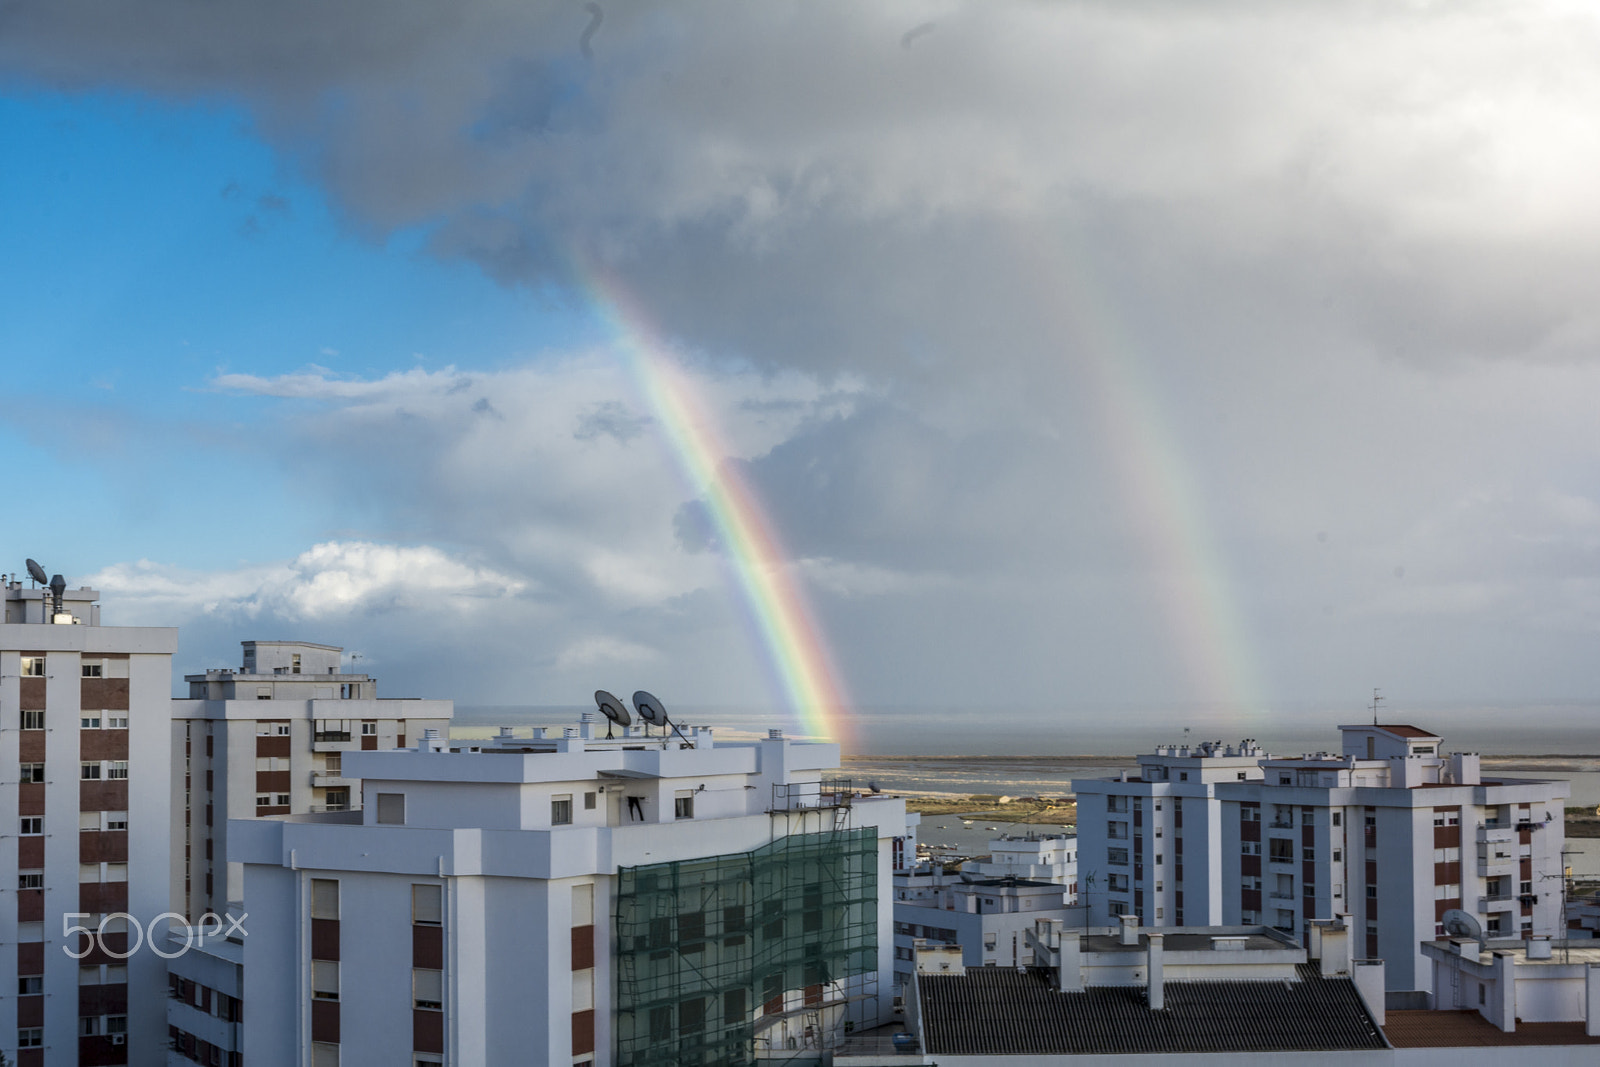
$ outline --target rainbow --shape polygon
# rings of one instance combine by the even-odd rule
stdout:
[[[1037,264],[1032,276],[1053,286],[1037,295],[1055,314],[1054,333],[1059,341],[1073,346],[1072,356],[1092,395],[1099,399],[1100,432],[1124,496],[1124,505],[1142,537],[1162,601],[1169,638],[1183,666],[1192,702],[1219,705],[1238,718],[1255,719],[1266,710],[1260,671],[1242,610],[1234,597],[1225,558],[1217,548],[1197,480],[1160,399],[1160,392],[1148,377],[1136,342],[1128,335],[1114,301],[1077,257],[1060,251],[1073,245],[1069,237],[1047,252],[1036,236],[1019,237],[1017,245],[1029,249]]]
[[[579,263],[594,307],[605,319],[645,399],[662,428],[673,456],[691,490],[702,495],[767,665],[774,687],[786,704],[799,733],[844,742],[851,740],[849,706],[829,649],[781,541],[756,491],[727,458],[731,454],[718,433],[716,421],[701,401],[694,386],[642,311],[610,273],[589,263]]]

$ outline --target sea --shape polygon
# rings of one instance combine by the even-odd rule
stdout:
[[[889,793],[1061,797],[1072,795],[1072,779],[1106,777],[1136,766],[1134,757],[1159,745],[1252,739],[1271,754],[1290,755],[1339,750],[1338,725],[1370,721],[1371,711],[1307,704],[1248,714],[1212,706],[924,707],[870,707],[850,713],[841,774]],[[1568,806],[1600,807],[1600,702],[1533,701],[1492,703],[1432,703],[1383,710],[1382,721],[1414,724],[1441,735],[1445,751],[1478,752],[1487,772],[1514,777],[1565,780],[1572,784]],[[593,706],[460,705],[451,734],[463,738],[489,735],[497,726],[570,725]],[[768,709],[707,706],[668,708],[677,723],[715,727],[719,736],[734,739],[762,738],[772,728],[797,736],[791,716]],[[925,817],[922,839],[931,843],[949,842],[967,848],[984,835],[1026,831],[981,818]],[[1572,839],[1568,861],[1577,877],[1600,878],[1600,839]]]

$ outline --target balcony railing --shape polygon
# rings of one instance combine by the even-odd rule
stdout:
[[[342,742],[346,743],[351,741],[351,733],[348,731],[323,731],[314,733],[314,742]]]

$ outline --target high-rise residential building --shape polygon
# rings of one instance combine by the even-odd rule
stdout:
[[[211,982],[230,981],[231,952],[242,951],[241,1040],[252,1061],[332,1067],[341,1063],[591,1065],[638,1067],[749,1063],[759,1054],[816,1058],[852,1031],[889,1022],[893,1011],[889,884],[895,837],[906,833],[903,800],[861,793],[823,773],[838,766],[839,746],[772,737],[756,742],[719,742],[708,728],[650,736],[638,725],[609,732],[585,720],[574,726],[475,745],[426,737],[413,751],[348,753],[347,770],[362,782],[363,810],[233,821],[229,856],[241,860],[248,933],[214,960],[202,949],[173,961],[174,980],[188,996],[170,1015],[177,1045],[222,1058],[233,1040],[203,1008]]]
[[[377,680],[364,673],[345,672],[341,647],[304,642],[243,641],[242,667],[186,676],[190,699],[173,700],[171,739],[173,765],[181,770],[172,780],[172,909],[194,922],[209,912],[219,914],[242,893],[238,864],[226,865],[228,820],[261,816],[344,810],[360,806],[359,782],[345,774],[345,753],[408,747],[427,729],[445,732],[453,714],[452,701],[379,698]]]
[[[1109,912],[1140,913],[1149,925],[1194,921],[1193,908],[1204,898],[1208,923],[1267,925],[1296,937],[1305,937],[1312,921],[1350,914],[1356,954],[1385,960],[1385,977],[1393,990],[1428,990],[1432,975],[1419,945],[1444,935],[1444,912],[1458,908],[1475,916],[1488,937],[1552,936],[1561,930],[1563,803],[1570,783],[1483,776],[1475,753],[1444,753],[1442,737],[1411,725],[1341,726],[1342,750],[1281,759],[1250,750],[1222,750],[1221,760],[1255,764],[1203,770],[1179,767],[1168,754],[1140,758],[1140,772],[1115,781],[1074,781],[1079,797],[1080,888],[1093,904],[1092,922]],[[1197,824],[1195,798],[1176,794],[1198,774],[1212,784]],[[1105,872],[1105,887],[1087,886],[1089,871]],[[1195,870],[1204,870],[1205,896],[1197,893]]]
[[[0,832],[10,843],[0,853],[0,968],[9,976],[0,986],[0,1051],[19,1066],[166,1063],[165,960],[148,950],[149,930],[163,931],[168,903],[171,659],[178,640],[175,628],[100,626],[96,590],[28,587],[14,579],[3,582],[5,621],[0,627],[0,776]],[[95,931],[87,937],[69,926]]]
[[[1251,739],[1230,746],[1218,741],[1157,747],[1154,753],[1138,757],[1139,770],[1113,779],[1074,780],[1077,802],[1078,899],[1088,906],[1091,924],[1114,924],[1120,915],[1134,915],[1147,927],[1222,924],[1226,875],[1219,848],[1222,831],[1222,805],[1216,791],[1220,785],[1261,779],[1260,762],[1267,754]]]
[[[1225,899],[1224,922],[1258,921],[1301,936],[1310,920],[1347,911],[1356,925],[1358,951],[1384,959],[1391,990],[1430,990],[1432,969],[1420,945],[1445,935],[1444,912],[1456,908],[1474,915],[1488,937],[1558,936],[1565,922],[1561,914],[1565,799],[1570,793],[1570,782],[1483,776],[1476,753],[1444,753],[1441,736],[1411,725],[1342,725],[1342,752],[1263,760],[1261,781],[1219,788],[1224,805],[1222,849],[1225,865],[1238,856],[1236,889]]]

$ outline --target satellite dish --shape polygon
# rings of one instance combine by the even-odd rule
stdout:
[[[633,694],[633,704],[641,720],[651,725],[664,726],[669,724],[670,720],[664,707],[658,699],[646,691],[638,691]]]
[[[879,785],[876,781],[868,781],[868,787],[871,793],[876,794],[882,793]]]
[[[1449,936],[1475,939],[1482,945],[1485,941],[1482,929],[1475,917],[1460,909],[1448,909],[1440,920]]]
[[[634,707],[641,720],[649,724],[669,728],[688,744],[678,727],[672,723],[663,705],[656,697],[645,691],[636,691],[632,698]]]
[[[612,724],[620,725],[626,728],[631,722],[631,715],[618,698],[605,690],[597,690],[594,695],[594,699],[600,711],[608,721],[608,739],[613,737]]]
[[[26,560],[26,566],[31,578],[40,585],[49,585],[49,579],[43,568],[34,560],[30,558]]]

